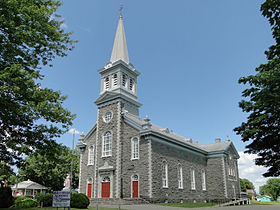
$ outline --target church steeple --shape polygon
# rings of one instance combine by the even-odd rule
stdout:
[[[119,60],[121,60],[128,64],[129,64],[129,60],[127,47],[125,34],[123,22],[122,18],[122,14],[120,14],[118,25],[115,36],[114,43],[110,60],[111,63],[113,63]]]
[[[100,94],[98,98],[95,102],[100,108],[114,102],[117,100],[122,101],[124,109],[131,113],[135,115],[139,115],[139,111],[138,109],[141,105],[137,99],[137,78],[140,74],[135,68],[129,61],[127,48],[122,16],[120,13],[117,30],[115,36],[113,48],[110,60],[103,68],[97,71],[101,74],[101,83]]]

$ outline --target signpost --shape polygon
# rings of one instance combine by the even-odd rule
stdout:
[[[70,193],[72,192],[68,191],[54,191],[53,194],[53,202],[52,206],[57,208],[62,207],[66,207],[70,208]]]

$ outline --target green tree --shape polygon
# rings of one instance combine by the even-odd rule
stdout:
[[[260,194],[265,195],[263,194],[269,195],[276,201],[277,199],[280,195],[280,178],[272,178],[268,180],[266,184],[260,187]]]
[[[258,154],[258,158],[255,159],[256,165],[260,165],[268,167],[267,173],[262,174],[266,177],[273,176],[280,176],[280,129],[279,131],[280,123],[280,20],[280,0],[267,0],[262,4],[261,9],[262,15],[267,18],[271,26],[272,34],[275,40],[275,44],[269,47],[269,50],[265,51],[268,61],[266,64],[262,64],[255,70],[257,71],[256,75],[251,75],[247,77],[242,77],[239,79],[239,83],[247,84],[251,86],[242,92],[242,96],[249,100],[243,100],[238,104],[243,111],[248,113],[247,122],[243,122],[240,126],[235,128],[234,131],[239,134],[244,142],[249,141],[249,143],[246,147],[248,153]]]
[[[66,131],[71,124],[74,117],[70,112],[62,107],[62,103],[67,98],[58,91],[41,87],[40,82],[43,78],[41,70],[44,65],[51,65],[50,62],[57,56],[61,57],[66,56],[68,51],[72,49],[74,41],[70,37],[70,33],[64,31],[61,26],[63,22],[59,16],[54,13],[62,3],[58,0],[1,0],[0,3],[0,152],[0,159],[11,165],[16,164],[19,166],[23,161],[23,155],[29,154],[36,148],[41,148],[47,145]]]
[[[64,186],[64,182],[67,174],[70,174],[71,160],[73,157],[73,185],[72,185],[74,189],[78,187],[79,167],[79,154],[75,149],[74,152],[67,147],[55,143],[47,149],[42,150],[38,149],[32,154],[25,159],[24,165],[20,168],[19,172],[19,176],[24,177],[31,180],[41,184],[53,190],[61,190]]]
[[[0,179],[3,180],[7,180],[9,185],[10,183],[11,185],[11,182],[12,178],[15,174],[12,168],[3,161],[0,161]]]
[[[246,192],[247,189],[251,189],[254,190],[255,189],[253,183],[247,179],[240,179],[240,184],[241,190],[242,192]]]

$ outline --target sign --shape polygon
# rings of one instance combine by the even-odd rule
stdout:
[[[52,206],[55,207],[70,207],[70,191],[54,191],[53,194],[53,202]]]

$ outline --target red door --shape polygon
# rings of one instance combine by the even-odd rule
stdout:
[[[102,182],[102,198],[109,198],[110,196],[110,182]]]
[[[132,184],[133,189],[133,193],[132,197],[134,198],[138,198],[138,181],[133,181]]]
[[[91,198],[92,192],[92,184],[88,184],[88,190],[87,194],[88,198]]]

